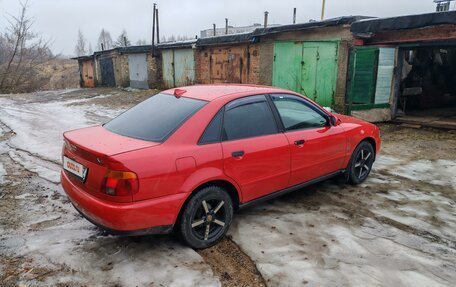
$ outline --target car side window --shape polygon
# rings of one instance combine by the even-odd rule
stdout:
[[[314,109],[307,103],[304,100],[292,95],[272,95],[272,100],[275,106],[276,107],[284,125],[285,131],[289,131],[303,129],[317,128],[326,126],[328,123],[328,119]]]
[[[198,143],[199,144],[201,145],[215,143],[220,141],[221,127],[222,117],[223,113],[223,109],[217,113],[208,125],[205,130]]]
[[[223,121],[223,140],[234,140],[278,133],[278,129],[271,109],[267,101],[265,96],[253,96],[236,100],[226,105]]]

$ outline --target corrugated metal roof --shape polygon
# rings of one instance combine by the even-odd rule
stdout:
[[[82,56],[69,58],[72,60],[89,60],[93,59],[93,55],[86,55]]]
[[[252,39],[252,31],[247,33],[231,34],[220,36],[213,37],[201,38],[197,40],[197,46],[202,46],[217,45],[224,44],[239,43],[250,42]]]
[[[334,18],[321,21],[293,24],[264,28],[259,28],[255,30],[252,34],[252,36],[263,36],[269,34],[284,32],[297,31],[311,29],[326,27],[344,25],[351,24],[358,21],[365,19],[369,19],[373,17],[361,16],[344,16],[342,17]]]
[[[456,24],[456,11],[450,11],[446,12],[441,12],[413,15],[385,18],[380,18],[364,20],[353,23],[351,27],[352,33],[362,35],[368,33],[374,33],[397,30],[413,29],[445,24]]]
[[[341,17],[319,21],[304,23],[285,25],[274,26],[266,28],[258,28],[253,31],[249,33],[235,34],[214,37],[202,38],[197,40],[197,46],[203,46],[223,44],[239,43],[248,42],[255,42],[257,37],[278,33],[285,32],[298,31],[310,29],[351,24],[357,21],[365,19],[369,19],[373,17],[359,16],[345,16]]]
[[[162,49],[181,48],[191,48],[196,44],[197,40],[196,39],[193,39],[189,40],[172,42],[167,42],[156,44],[155,48],[156,47],[158,49]]]

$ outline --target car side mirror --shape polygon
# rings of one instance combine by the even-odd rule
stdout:
[[[333,115],[330,116],[330,121],[332,126],[336,126],[340,125],[341,121],[339,118]]]

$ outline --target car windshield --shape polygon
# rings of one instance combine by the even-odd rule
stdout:
[[[159,142],[163,142],[191,116],[204,106],[208,102],[200,100],[182,97],[174,97],[176,96],[161,93],[151,97],[128,110],[104,125],[107,130],[125,136],[150,141]]]

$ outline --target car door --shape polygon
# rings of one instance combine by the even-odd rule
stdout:
[[[346,136],[342,127],[338,125],[333,127],[329,122],[329,116],[317,106],[303,98],[294,95],[286,94],[270,95],[283,126],[283,130],[290,144],[291,156],[291,173],[289,186],[293,186],[303,182],[309,181],[337,171],[343,169],[343,161],[346,154]]]
[[[224,109],[222,135],[222,145],[225,174],[237,182],[241,188],[242,196],[242,202],[246,202],[279,190],[286,188],[290,177],[290,163],[291,157],[289,144],[286,136],[279,131],[276,119],[273,114],[271,105],[263,94],[235,100],[227,104]]]

